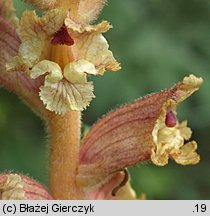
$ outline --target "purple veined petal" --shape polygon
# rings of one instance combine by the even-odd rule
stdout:
[[[176,162],[185,165],[198,163],[200,158],[196,151],[196,142],[188,148],[183,148],[184,142],[186,138],[184,134],[189,132],[189,128],[182,124],[177,123],[173,128],[169,128],[165,123],[166,118],[168,114],[168,110],[175,110],[177,105],[182,101],[188,97],[194,92],[198,90],[203,81],[202,78],[198,78],[191,74],[190,76],[185,78],[171,89],[167,89],[158,93],[147,96],[119,108],[109,113],[95,124],[90,130],[84,138],[81,145],[80,156],[80,164],[77,179],[79,185],[84,188],[100,187],[112,178],[112,176],[128,167],[150,159],[155,165],[162,166],[167,164],[169,157],[173,158]],[[170,116],[174,121],[175,116]]]

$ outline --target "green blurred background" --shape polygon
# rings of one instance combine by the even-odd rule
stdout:
[[[83,114],[84,124],[91,125],[104,114],[121,104],[129,102],[148,93],[155,92],[171,86],[188,74],[193,73],[204,78],[205,82],[200,91],[183,103],[178,110],[180,120],[188,119],[189,124],[193,131],[193,137],[199,144],[198,152],[201,156],[201,162],[195,166],[185,166],[176,165],[172,160],[167,167],[156,167],[149,162],[130,169],[132,184],[138,194],[146,193],[148,199],[210,199],[210,96],[210,0],[109,0],[107,5],[99,19],[109,20],[115,27],[105,35],[115,56],[122,64],[122,72],[112,73],[107,72],[103,77],[94,77],[96,99],[92,101],[91,105]],[[48,185],[47,174],[48,149],[44,123],[31,112],[29,108],[14,95],[3,89],[0,89],[0,171],[11,170],[28,174],[43,183]],[[22,1],[14,0],[19,17],[26,5]]]

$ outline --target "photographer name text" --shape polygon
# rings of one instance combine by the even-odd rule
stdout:
[[[2,209],[4,214],[7,215],[5,214],[28,213],[43,213],[47,214],[54,213],[83,213],[80,215],[87,215],[90,213],[94,213],[95,211],[95,206],[91,204],[87,205],[65,205],[56,203],[54,204],[48,205],[50,204],[40,205],[38,204],[34,205],[19,203],[21,204],[4,204]]]

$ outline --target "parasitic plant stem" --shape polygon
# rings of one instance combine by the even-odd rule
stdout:
[[[80,135],[80,127],[81,123],[80,120],[80,112],[76,111],[69,111],[64,115],[60,116],[50,112],[48,119],[50,139],[50,153],[49,172],[50,188],[51,192],[55,199],[64,199],[68,200],[81,199],[83,197],[81,192],[76,185],[76,171],[78,166],[79,160]]]

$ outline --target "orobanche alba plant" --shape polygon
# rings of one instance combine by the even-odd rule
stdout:
[[[204,80],[193,75],[187,76],[171,88],[144,97],[110,112],[97,122],[81,140],[81,112],[89,106],[94,97],[94,83],[87,80],[91,76],[102,75],[107,71],[120,71],[120,66],[109,49],[109,45],[103,34],[113,27],[106,21],[97,24],[93,24],[105,4],[105,0],[26,0],[41,11],[41,16],[37,15],[35,11],[26,10],[19,20],[16,16],[12,0],[0,0],[0,84],[15,93],[30,106],[32,110],[44,120],[48,126],[50,151],[49,172],[49,190],[30,178],[21,174],[9,172],[0,174],[1,199],[139,199],[130,185],[130,179],[127,167],[149,160],[158,166],[165,166],[170,158],[182,165],[197,164],[201,157],[196,153],[197,145],[196,141],[190,141],[192,131],[187,125],[187,121],[178,121],[176,109],[178,105],[192,94],[198,90]]]

